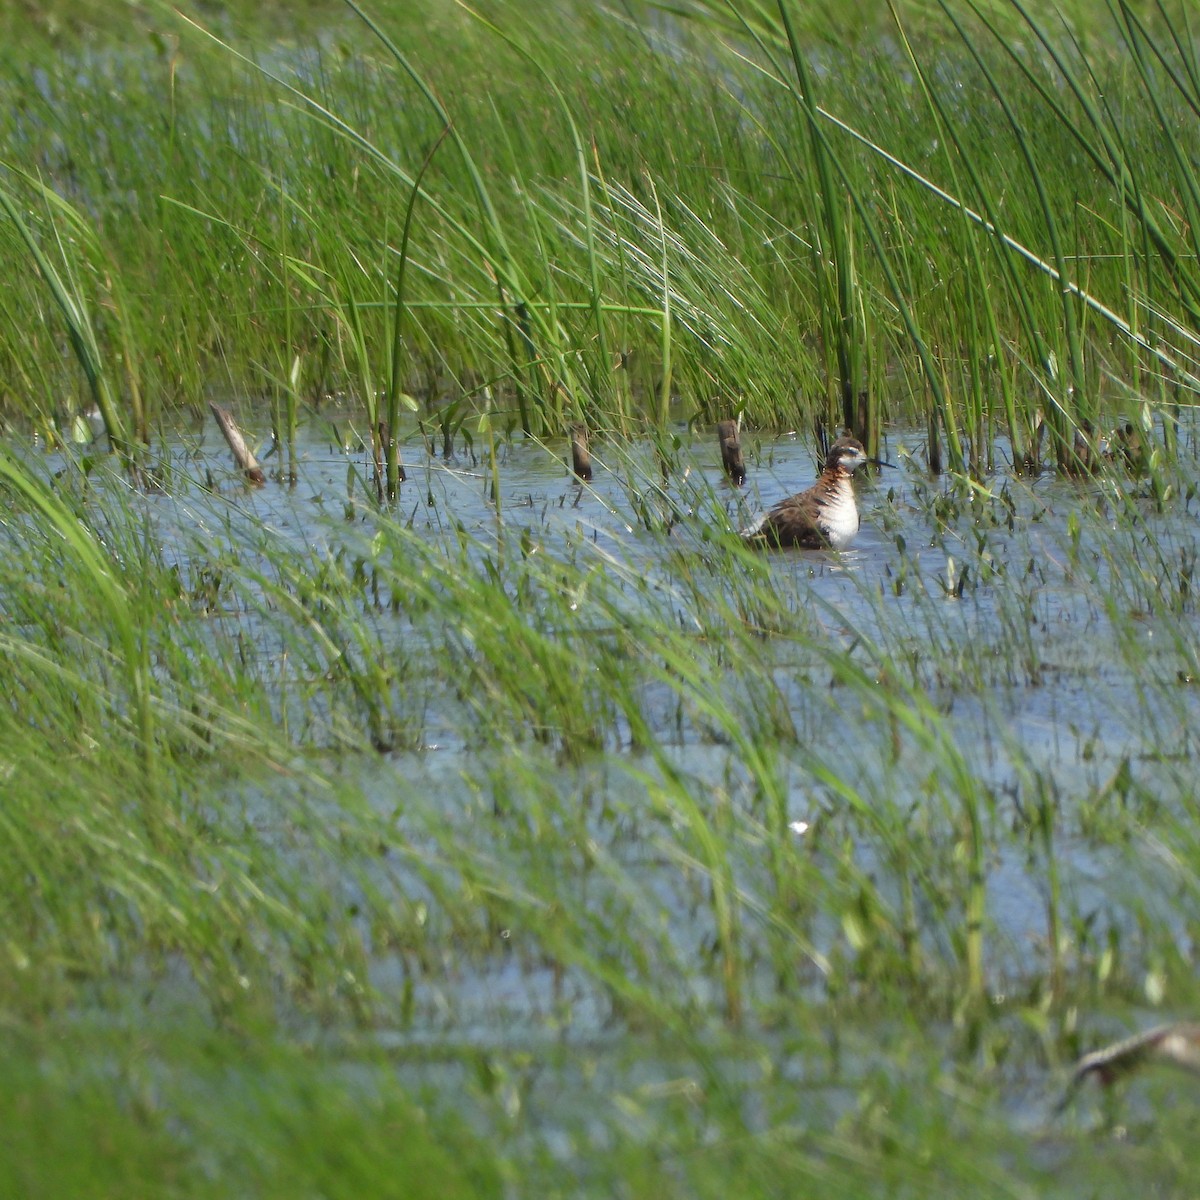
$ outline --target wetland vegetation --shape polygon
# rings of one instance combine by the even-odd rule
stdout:
[[[0,494],[0,1010],[4,1051],[0,1193],[25,1196],[938,1195],[1185,1195],[1194,1188],[1195,1080],[1163,1071],[1056,1106],[1078,1055],[1127,1032],[1199,1012],[1200,826],[1197,821],[1197,465],[1194,424],[1200,75],[1189,8],[1159,2],[842,5],[555,0],[307,6],[303,11],[60,1],[6,30],[0,113]],[[858,480],[864,529],[845,553],[752,553],[735,534],[754,510],[812,481],[818,435],[845,425],[896,467]],[[206,410],[211,399],[234,407],[269,476],[257,489],[232,469]],[[747,486],[723,479],[712,424],[741,418]],[[595,474],[583,487],[564,468],[572,426],[589,430]]]

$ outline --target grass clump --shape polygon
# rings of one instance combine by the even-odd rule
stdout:
[[[245,1195],[351,1197],[367,1190],[379,1196],[500,1196],[503,1182],[463,1124],[446,1118],[435,1122],[400,1089],[385,1063],[364,1061],[357,1073],[263,1039],[252,1043],[200,1029],[183,1038],[157,1030],[141,1033],[84,1027],[68,1031],[52,1045],[35,1035],[5,1035],[8,1083],[4,1112],[6,1154],[0,1180],[12,1195],[106,1197],[124,1192],[173,1197],[215,1197],[235,1190]]]
[[[7,408],[63,427],[79,389],[59,350],[63,325],[42,304],[48,284],[70,298],[85,373],[114,394],[100,406],[117,441],[144,439],[160,406],[197,405],[212,386],[272,391],[293,406],[347,393],[367,411],[370,431],[413,404],[434,427],[457,411],[487,412],[498,430],[561,434],[572,420],[621,431],[674,414],[707,421],[737,411],[768,427],[848,424],[873,443],[884,420],[931,423],[930,462],[986,472],[1003,435],[1019,464],[1037,462],[1043,424],[1049,453],[1066,468],[1079,429],[1112,427],[1131,407],[1164,413],[1168,450],[1177,406],[1190,394],[1195,283],[1186,222],[1174,228],[1159,212],[1188,209],[1194,187],[1180,146],[1196,116],[1182,16],[1162,6],[1151,16],[1127,6],[1084,15],[1014,4],[935,12],[896,5],[884,27],[859,15],[848,43],[792,6],[691,6],[685,17],[638,6],[623,14],[562,3],[549,23],[499,3],[483,14],[423,7],[310,15],[325,37],[303,32],[268,58],[255,52],[267,29],[218,19],[212,40],[193,22],[144,17],[155,35],[118,53],[74,49],[72,89],[14,74],[6,145],[10,276]],[[294,438],[295,413],[275,421],[281,441]],[[33,136],[43,122],[58,131],[48,144]],[[55,272],[29,270],[33,253]],[[568,46],[596,48],[584,63]]]

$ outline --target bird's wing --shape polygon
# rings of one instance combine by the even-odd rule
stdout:
[[[759,517],[750,527],[742,531],[744,537],[760,540],[783,546],[819,547],[829,545],[808,506],[802,502],[802,497],[789,497],[779,502]]]

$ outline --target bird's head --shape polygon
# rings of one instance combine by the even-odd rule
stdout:
[[[844,436],[833,442],[829,448],[825,463],[825,470],[840,470],[850,474],[869,460],[861,441],[849,436]]]

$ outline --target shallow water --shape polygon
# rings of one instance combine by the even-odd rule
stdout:
[[[772,810],[736,736],[705,725],[662,678],[647,680],[645,709],[668,758],[632,749],[629,726],[615,713],[598,748],[582,761],[512,732],[480,745],[480,716],[452,686],[456,672],[435,618],[382,602],[363,615],[385,651],[404,657],[405,744],[384,754],[341,753],[334,714],[310,696],[307,717],[282,699],[278,715],[309,744],[289,775],[196,781],[198,803],[239,815],[305,877],[341,898],[369,949],[368,983],[396,1003],[369,1035],[418,1083],[450,1097],[463,1087],[463,1052],[530,1056],[537,1064],[507,1101],[485,1088],[479,1105],[525,1103],[551,1152],[568,1156],[588,1129],[601,1145],[609,1128],[589,1107],[616,1092],[663,1097],[678,1079],[672,1053],[631,1026],[605,962],[672,1011],[691,1013],[695,1036],[716,1046],[726,1034],[709,874],[699,868],[687,804],[701,803],[720,832],[741,911],[742,1023],[726,1067],[749,1111],[771,1109],[778,1081],[750,1065],[759,1052],[819,1089],[831,1066],[817,1036],[789,1046],[774,1025],[781,1010],[828,1002],[829,963],[849,955],[845,900],[867,879],[898,922],[903,902],[894,833],[899,829],[931,859],[911,898],[922,954],[950,959],[962,926],[961,896],[950,894],[965,812],[949,780],[854,689],[830,686],[829,652],[905,672],[977,786],[991,837],[985,865],[989,986],[1000,1004],[1045,975],[1049,956],[1047,853],[1035,828],[1038,804],[1049,796],[1067,957],[1098,955],[1114,935],[1136,955],[1140,920],[1164,921],[1188,956],[1196,903],[1168,899],[1143,840],[1112,842],[1095,813],[1106,805],[1148,805],[1178,821],[1195,813],[1188,778],[1196,689],[1172,682],[1196,648],[1186,603],[1179,624],[1137,615],[1139,599],[1161,584],[1161,556],[1195,553],[1193,524],[1181,502],[1161,516],[1130,479],[992,481],[1007,497],[972,506],[911,466],[858,480],[862,533],[847,553],[777,552],[765,556],[773,587],[806,618],[812,637],[775,639],[773,678],[713,680],[753,705],[757,687],[783,705],[795,735],[753,734],[786,798],[786,823],[808,888],[803,943],[783,945],[755,911],[771,894]],[[796,438],[748,443],[749,487],[738,492],[721,479],[715,446],[679,427],[665,477],[652,446],[595,445],[592,485],[573,483],[555,449],[520,441],[498,450],[499,514],[490,497],[491,471],[468,457],[445,463],[410,439],[404,450],[409,477],[395,511],[420,540],[464,549],[466,568],[481,571],[515,546],[603,570],[624,602],[694,621],[687,587],[729,588],[719,570],[680,571],[680,563],[703,564],[712,526],[740,527],[758,508],[809,485],[816,473],[810,451]],[[143,499],[166,559],[191,580],[233,554],[249,579],[281,555],[316,568],[340,555],[369,558],[377,524],[365,454],[331,439],[350,425],[313,422],[304,429],[297,482],[244,487],[211,430],[169,443],[170,492]],[[242,636],[267,660],[282,648],[263,609],[217,590],[212,636]],[[554,961],[545,954],[547,912],[559,903],[597,961]],[[337,839],[343,814],[363,811],[386,824],[384,844],[361,857]],[[439,898],[485,886],[487,920],[465,932],[443,913]],[[845,1029],[851,1076],[870,1068],[872,1029]],[[1113,544],[1136,557],[1150,532],[1144,575],[1114,580]],[[569,618],[603,635],[608,618],[581,596]],[[849,1101],[837,1083],[824,1090],[822,1123],[832,1123]],[[406,934],[375,937],[372,919],[383,904]],[[902,463],[912,440],[894,433],[889,454]],[[1129,495],[1140,516],[1134,524],[1114,516]],[[935,1046],[953,1035],[940,1022],[929,1032]],[[1011,1096],[1031,1088],[1022,1072]]]
[[[1125,760],[1170,744],[1190,754],[1190,725],[1196,714],[1195,689],[1148,690],[1128,667],[1130,656],[1174,670],[1179,648],[1147,619],[1128,647],[1129,627],[1104,609],[1107,572],[1101,540],[1108,534],[1133,545],[1139,536],[1104,518],[1114,488],[1135,493],[1137,484],[1116,478],[1082,485],[1045,475],[1033,481],[996,479],[1015,514],[1012,529],[995,520],[978,536],[967,504],[945,529],[931,518],[931,505],[946,486],[910,467],[872,477],[860,471],[861,534],[846,553],[776,552],[764,556],[781,589],[796,590],[818,634],[853,655],[868,647],[907,658],[914,682],[926,687],[948,716],[973,771],[1001,791],[1012,784],[1004,743],[1018,744],[1031,763],[1053,769],[1060,788],[1095,789]],[[490,500],[491,470],[466,454],[448,462],[428,455],[416,437],[405,446],[408,476],[395,511],[419,535],[438,543],[460,527],[471,537],[468,553],[478,561],[503,527],[506,537],[526,533],[552,552],[583,540],[597,559],[669,600],[677,586],[674,556],[703,556],[705,526],[723,520],[732,529],[785,494],[807,487],[816,474],[811,452],[797,437],[752,443],[747,488],[733,490],[721,476],[714,447],[679,427],[671,474],[663,478],[652,447],[593,446],[596,477],[589,487],[574,483],[553,448],[521,441],[499,447],[500,514]],[[246,557],[267,540],[312,561],[368,549],[374,533],[368,461],[360,449],[345,449],[331,440],[331,433],[353,442],[351,421],[313,421],[301,430],[298,479],[292,487],[276,478],[262,490],[242,486],[213,430],[176,439],[169,451],[171,492],[144,499],[167,558],[194,572],[201,548],[234,546]],[[813,754],[834,755],[854,738],[855,714],[824,698],[813,705],[812,661],[801,648],[780,644],[778,678]],[[441,712],[429,709],[422,744],[426,769],[446,773],[445,755],[456,755],[457,714]],[[841,764],[870,788],[891,787],[895,773],[885,759],[859,754]],[[1192,520],[1182,513],[1158,517],[1146,504],[1145,524],[1157,535],[1174,520],[1179,554],[1195,546]],[[376,618],[376,635],[399,649],[414,631],[402,608]],[[1079,512],[1092,512],[1074,546],[1075,567],[1065,522]],[[677,739],[682,750],[704,748],[704,731],[684,725]],[[890,454],[904,463],[915,442],[901,433],[890,437]],[[234,613],[243,629],[256,630],[254,612]],[[722,579],[700,573],[704,586],[721,589]],[[715,778],[727,768],[720,762],[699,772]],[[980,563],[993,564],[996,574],[981,582]],[[666,693],[660,736],[669,740]],[[218,485],[215,494],[197,485],[206,475]],[[966,569],[966,588],[951,594]]]

